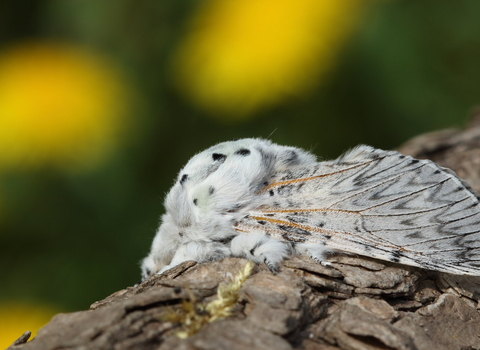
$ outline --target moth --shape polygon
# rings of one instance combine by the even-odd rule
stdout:
[[[450,169],[441,167],[428,160],[419,160],[396,152],[377,149],[361,144],[333,161],[317,161],[315,156],[302,149],[274,144],[268,140],[251,138],[220,143],[194,156],[180,172],[164,203],[166,211],[153,241],[150,253],[142,262],[142,278],[146,279],[153,274],[161,273],[187,260],[201,262],[212,261],[231,256],[245,257],[257,263],[264,263],[274,272],[278,270],[278,264],[289,255],[306,254],[322,265],[330,265],[324,258],[331,252],[344,252],[427,269],[462,275],[480,275],[480,218],[479,195]]]

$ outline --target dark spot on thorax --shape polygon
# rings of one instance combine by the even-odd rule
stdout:
[[[212,159],[215,161],[223,161],[221,162],[225,161],[225,160],[227,156],[223,154],[217,153],[213,153],[212,155]]]
[[[288,156],[285,161],[286,163],[290,164],[294,163],[298,163],[298,156],[297,152],[296,152],[292,150],[288,151]]]
[[[249,155],[251,152],[250,150],[243,148],[241,149],[240,149],[234,152],[234,154],[238,155],[245,156]]]
[[[188,174],[185,174],[181,176],[180,183],[180,184],[184,185],[182,184],[186,182],[188,178]]]
[[[265,169],[269,169],[272,165],[272,164],[275,160],[275,156],[270,153],[266,152],[261,148],[257,148],[257,150],[260,154],[262,159],[261,162],[261,166],[265,168]]]

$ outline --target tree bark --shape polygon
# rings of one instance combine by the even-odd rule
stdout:
[[[28,334],[23,335],[8,349],[13,350],[96,349],[100,350],[233,349],[277,349],[372,350],[376,349],[425,350],[480,349],[480,277],[457,276],[429,271],[361,257],[337,255],[328,258],[333,267],[325,267],[314,262],[307,257],[293,257],[282,264],[280,273],[273,275],[265,266],[259,265],[242,285],[230,316],[211,322],[202,305],[217,299],[217,288],[242,271],[247,263],[244,259],[230,258],[215,262],[200,264],[190,261],[176,267],[165,274],[153,277],[137,286],[129,287],[93,304],[90,310],[57,315],[39,331],[36,338],[27,343]],[[399,150],[414,157],[432,159],[440,165],[453,169],[475,189],[480,192],[480,118],[475,118],[465,130],[448,130],[422,135],[404,144]],[[184,339],[178,337],[178,331],[188,326],[185,318],[181,318],[189,311],[207,321],[199,327],[199,331]]]

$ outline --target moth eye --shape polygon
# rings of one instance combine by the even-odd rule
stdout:
[[[180,184],[182,184],[182,185],[186,182],[188,178],[188,174],[184,174],[184,176],[183,174],[180,180]]]
[[[193,199],[193,204],[196,205],[197,205],[198,199],[194,198],[196,199]]]
[[[180,232],[178,233],[180,237],[183,237],[184,233],[182,232]]]
[[[249,155],[251,152],[250,150],[243,148],[241,149],[240,149],[234,152],[234,154],[238,155],[245,156]]]
[[[209,189],[209,194],[212,195],[213,194],[215,190],[213,186],[210,186]]]
[[[222,162],[226,159],[226,155],[218,153],[213,153],[212,155],[212,159],[215,161],[222,161]]]

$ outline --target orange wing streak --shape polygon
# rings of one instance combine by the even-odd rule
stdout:
[[[263,209],[263,208],[259,211],[266,213],[283,213],[304,212],[322,212],[320,211],[337,212],[343,213],[356,214],[361,215],[359,211],[353,211],[338,209],[319,208],[301,209]]]
[[[372,161],[364,163],[348,168],[338,171],[326,174],[318,175],[310,177],[305,178],[301,178],[283,181],[271,183],[258,191],[260,193],[262,193],[272,188],[290,184],[304,182],[319,178],[325,177],[340,173],[354,169],[358,167],[363,166],[372,162],[374,161],[372,159]]]
[[[266,217],[251,216],[252,219],[257,220],[267,221],[274,224],[279,224],[283,225],[302,229],[308,231],[312,231],[324,234],[331,235],[337,234],[346,235],[352,235],[351,233],[342,231],[342,232],[335,231],[322,229],[315,227],[308,226],[294,223],[277,219],[273,219]],[[408,251],[407,249],[394,245],[381,244],[384,246],[404,251]],[[373,244],[380,244],[365,237],[363,239],[372,243]]]
[[[308,231],[313,231],[321,233],[331,233],[334,231],[331,231],[314,227],[298,224],[290,222],[277,219],[273,219],[266,217],[251,216],[252,219],[257,220],[263,221],[267,221],[274,224],[279,224],[283,225],[302,229]]]

